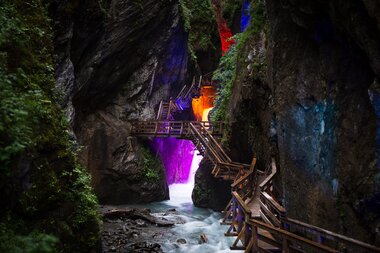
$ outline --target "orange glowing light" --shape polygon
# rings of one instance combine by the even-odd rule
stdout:
[[[208,113],[210,112],[214,105],[215,87],[213,86],[203,86],[201,87],[200,96],[197,98],[193,98],[192,101],[192,106],[194,115],[197,121],[207,121]]]
[[[202,121],[208,121],[208,117],[209,113],[213,108],[212,106],[211,108],[205,109],[203,110]]]

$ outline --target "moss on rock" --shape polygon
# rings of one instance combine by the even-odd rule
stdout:
[[[59,96],[55,90],[53,52],[51,21],[48,16],[49,1],[30,0],[26,1],[18,0],[14,1],[6,0],[0,3],[0,121],[0,180],[1,202],[0,238],[8,238],[0,242],[0,252],[25,252],[89,252],[95,245],[99,237],[99,220],[97,200],[92,192],[88,172],[79,165],[76,156],[76,146],[69,134],[69,127],[62,111],[56,103]]]
[[[197,60],[196,52],[200,51],[202,52],[206,52],[209,50],[216,50],[215,46],[215,42],[212,38],[218,38],[217,24],[216,21],[210,0],[180,0],[181,13],[184,21],[184,26],[186,31],[189,35],[188,44],[191,55],[194,60]]]

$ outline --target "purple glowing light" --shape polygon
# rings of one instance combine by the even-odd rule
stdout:
[[[161,160],[164,165],[166,172],[167,183],[169,184],[180,183],[185,183],[189,181],[191,166],[194,154],[195,147],[193,143],[188,140],[184,140],[173,138],[154,138],[152,142],[152,147],[159,156]]]

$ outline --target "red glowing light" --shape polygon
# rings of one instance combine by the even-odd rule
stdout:
[[[218,20],[218,28],[219,30],[222,47],[222,55],[223,55],[227,52],[231,45],[232,45],[236,42],[235,41],[232,37],[233,36],[231,31],[228,27],[226,22],[222,17],[221,20]]]
[[[214,6],[214,11],[216,15],[218,27],[219,32],[222,46],[222,53],[223,57],[226,52],[227,52],[231,45],[235,44],[235,40],[232,37],[233,35],[230,29],[228,28],[226,20],[223,18],[221,8],[221,4],[219,0],[212,0],[213,8]]]

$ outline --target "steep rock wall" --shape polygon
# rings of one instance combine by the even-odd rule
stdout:
[[[267,23],[262,26],[254,22],[247,30],[239,50],[237,71],[229,112],[231,132],[229,143],[234,156],[247,161],[252,153],[256,153],[261,167],[268,165],[271,156],[276,156],[280,171],[278,187],[282,193],[281,199],[288,212],[289,216],[360,239],[373,242],[378,240],[380,192],[377,137],[378,119],[375,112],[377,102],[380,55],[379,19],[373,12],[379,8],[379,1],[274,1],[268,0],[251,2],[265,4]]]
[[[68,133],[69,126],[63,112],[57,103],[59,96],[55,90],[53,50],[53,31],[47,9],[49,3],[36,0],[6,0],[0,2],[0,108],[0,193],[0,252],[94,252],[99,250],[100,223],[97,200],[91,189],[88,172],[78,163],[76,146]]]
[[[174,1],[149,1],[116,0],[112,1],[95,2],[85,1],[73,5],[76,10],[71,13],[67,10],[61,15],[63,20],[67,20],[68,15],[71,22],[64,21],[56,40],[59,54],[59,70],[57,74],[59,86],[69,94],[64,102],[72,118],[73,129],[79,142],[83,147],[81,160],[91,172],[96,193],[101,203],[123,203],[160,200],[168,198],[167,184],[161,167],[153,168],[159,179],[150,180],[143,164],[148,160],[141,151],[141,144],[128,137],[130,132],[131,121],[154,119],[156,110],[161,99],[168,99],[179,91],[186,77],[188,59],[187,44],[187,37],[180,19],[178,3]]]

